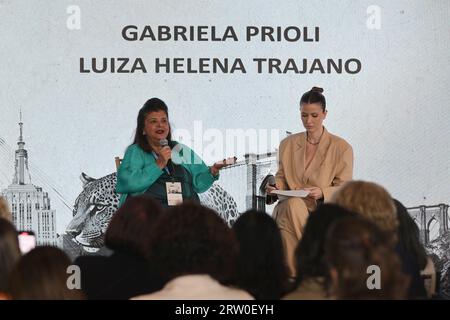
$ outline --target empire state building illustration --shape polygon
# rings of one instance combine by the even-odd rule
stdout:
[[[41,187],[31,184],[31,177],[28,166],[28,151],[24,148],[25,144],[23,137],[23,128],[22,117],[20,114],[20,120],[19,124],[20,130],[20,135],[17,143],[19,148],[15,151],[15,171],[13,181],[7,188],[2,191],[2,195],[6,198],[10,205],[14,224],[18,230],[32,230],[36,235],[38,245],[48,245],[57,246],[56,221],[56,211],[51,209],[48,193],[43,191]]]

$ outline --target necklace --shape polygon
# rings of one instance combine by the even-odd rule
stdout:
[[[308,143],[310,143],[312,145],[317,145],[319,144],[321,139],[324,132],[324,130],[323,130],[320,136],[318,141],[316,142],[312,142],[310,141],[308,135],[308,131],[307,134],[307,139],[306,139]]]

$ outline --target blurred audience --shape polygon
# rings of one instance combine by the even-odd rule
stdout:
[[[147,195],[131,197],[122,205],[112,218],[105,234],[105,245],[114,252],[109,256],[79,256],[74,263],[81,267],[82,275],[82,288],[89,300],[100,299],[128,299],[134,296],[155,291],[161,289],[163,284],[151,271],[151,267],[147,263],[145,257],[148,251],[149,239],[156,221],[161,214],[163,209],[159,203]]]
[[[364,218],[354,217],[348,217],[338,221],[331,226],[327,234],[325,246],[325,254],[329,269],[331,283],[330,288],[331,295],[338,299],[406,299],[409,279],[401,271],[400,262],[391,244],[382,231],[372,222]]]
[[[438,284],[435,267],[422,244],[419,228],[402,203],[395,199],[379,184],[362,181],[348,181],[335,192],[330,203],[321,204],[309,217],[295,252],[297,276],[294,280],[289,278],[280,231],[272,217],[263,212],[250,210],[242,214],[230,229],[215,211],[192,202],[165,209],[147,194],[129,198],[113,216],[105,234],[105,246],[113,252],[110,256],[89,255],[77,257],[74,264],[80,267],[80,288],[71,289],[68,279],[74,274],[67,271],[72,262],[63,251],[54,247],[37,247],[21,257],[17,231],[12,223],[11,211],[5,198],[0,197],[0,299],[31,300],[92,299],[183,300],[263,300],[284,298],[288,300],[323,299],[412,299],[435,298]]]
[[[281,237],[279,229],[273,218],[264,212],[260,212],[255,210],[249,210],[241,215],[234,224],[232,228],[239,244],[239,252],[237,262],[237,268],[235,285],[247,291],[257,299],[279,299],[289,290],[289,282],[287,268],[283,254],[283,250]]]
[[[187,202],[181,205],[170,208],[157,222],[150,245],[148,260],[157,267],[159,275],[167,282],[163,289],[157,292],[139,296],[134,299],[151,300],[155,299],[170,300],[190,300],[194,299],[205,300],[252,299],[251,295],[245,291],[227,286],[235,275],[236,260],[238,252],[238,245],[234,235],[223,220],[212,210],[197,204]]]
[[[68,272],[68,268],[71,264],[69,257],[61,250],[55,247],[45,246],[41,246],[33,249],[22,257],[16,265],[11,274],[10,281],[10,293],[13,300],[63,300],[84,299],[83,293],[78,289],[71,289],[68,285],[69,276],[74,275]]]
[[[397,218],[395,205],[389,193],[381,186],[375,183],[363,181],[351,181],[344,184],[332,197],[331,202],[335,203],[343,207],[358,213],[374,222],[380,229],[386,232],[388,236],[392,237],[394,244],[397,240],[398,218]]]
[[[19,260],[21,256],[18,241],[18,235],[17,231],[12,223],[8,220],[4,218],[0,218],[0,299],[8,299],[10,293],[8,289],[8,282],[11,272],[13,268]]]
[[[395,199],[394,199],[397,215],[399,221],[398,234],[398,247],[405,252],[415,260],[421,271],[421,275],[423,279],[428,298],[432,298],[436,293],[437,280],[435,268],[433,261],[427,254],[425,248],[420,240],[420,230],[415,222],[401,202]]]
[[[295,290],[290,293],[283,298],[287,300],[326,299],[330,297],[327,288],[328,268],[325,259],[325,238],[328,230],[332,223],[347,217],[357,216],[356,214],[334,204],[322,204],[317,210],[312,213],[308,219],[305,227],[303,236],[298,245],[295,252],[297,274],[297,278],[295,282]]]
[[[342,186],[333,196],[331,201],[348,209],[360,214],[375,223],[385,234],[388,239],[395,247],[397,253],[401,261],[401,267],[403,272],[410,277],[409,298],[414,299],[421,299],[426,298],[426,292],[422,278],[420,274],[420,268],[415,259],[402,249],[398,244],[398,233],[399,221],[394,202],[388,191],[381,186],[375,183],[363,181],[349,181]]]

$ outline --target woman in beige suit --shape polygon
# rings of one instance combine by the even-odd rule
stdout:
[[[353,165],[353,154],[352,147],[343,139],[328,132],[322,124],[327,114],[326,103],[322,88],[314,87],[301,97],[300,103],[301,121],[307,131],[291,135],[280,142],[278,170],[275,177],[276,185],[267,187],[266,191],[269,195],[274,189],[287,190],[305,190],[310,192],[306,198],[291,197],[278,203],[274,210],[273,215],[280,229],[288,267],[291,276],[295,278],[295,266],[294,251],[302,235],[303,230],[310,212],[316,209],[317,205],[324,201],[328,201],[335,190],[344,182],[352,179]]]

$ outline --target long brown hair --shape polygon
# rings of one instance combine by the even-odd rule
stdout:
[[[68,277],[71,276],[67,272],[71,262],[68,256],[61,250],[55,247],[43,246],[32,250],[22,257],[12,272],[10,279],[10,291],[11,295],[14,300],[62,300],[83,299],[84,297],[81,291],[77,289],[69,289],[67,283]]]

